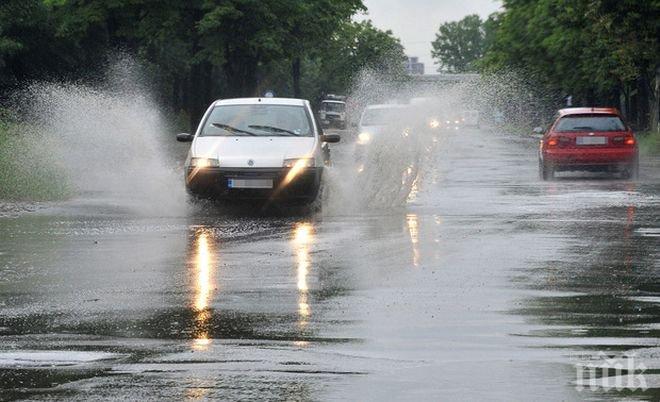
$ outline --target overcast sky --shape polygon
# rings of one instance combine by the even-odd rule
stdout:
[[[364,4],[368,7],[368,14],[357,19],[371,19],[378,28],[392,30],[395,36],[399,37],[406,49],[407,55],[419,57],[421,62],[425,62],[425,70],[427,74],[437,71],[431,57],[431,44],[440,25],[444,22],[459,20],[470,14],[478,14],[483,18],[498,10],[501,4],[500,0],[363,0]]]

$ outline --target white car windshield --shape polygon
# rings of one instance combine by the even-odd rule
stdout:
[[[307,113],[304,107],[291,105],[253,104],[248,105],[221,105],[214,108],[205,123],[200,136],[295,136],[306,137],[313,136],[313,130]]]

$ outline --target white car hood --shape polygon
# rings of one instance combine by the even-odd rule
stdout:
[[[191,157],[206,157],[219,159],[221,167],[244,168],[248,167],[257,168],[269,168],[282,167],[285,159],[291,158],[314,157],[315,137],[239,137],[233,136],[221,137],[208,136],[195,138],[191,151]]]

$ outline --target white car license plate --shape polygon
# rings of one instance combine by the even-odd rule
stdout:
[[[273,189],[273,179],[228,179],[228,188],[236,188],[259,189]]]
[[[607,144],[607,137],[589,137],[584,136],[580,137],[577,137],[576,141],[577,145],[603,145]]]

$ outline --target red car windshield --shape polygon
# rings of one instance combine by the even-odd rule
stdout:
[[[573,115],[562,117],[553,131],[560,132],[600,131],[610,132],[615,131],[626,131],[625,125],[619,117],[615,115],[600,115]]]

